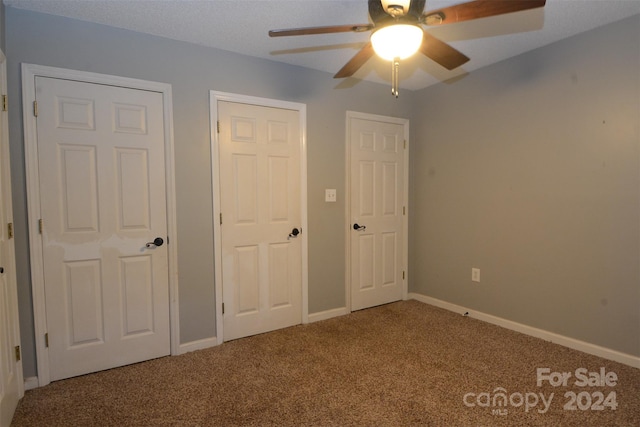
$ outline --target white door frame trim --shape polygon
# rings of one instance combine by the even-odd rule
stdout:
[[[221,344],[223,340],[223,319],[222,308],[223,298],[222,275],[221,227],[219,219],[221,213],[220,209],[219,140],[217,131],[218,111],[218,102],[223,101],[299,111],[300,139],[300,174],[301,196],[300,201],[302,229],[301,237],[302,263],[302,323],[308,323],[308,237],[307,210],[307,171],[306,126],[306,104],[237,94],[210,90],[210,127],[211,149],[212,181],[213,200],[214,254],[216,317],[216,330],[217,344]]]
[[[115,86],[161,93],[163,98],[163,113],[164,121],[167,210],[167,232],[170,243],[168,247],[169,303],[171,355],[179,354],[179,318],[177,262],[177,234],[175,189],[174,148],[172,102],[172,89],[170,84],[135,79],[67,69],[22,63],[22,91],[24,138],[29,238],[33,307],[38,379],[38,386],[49,385],[50,378],[48,350],[44,338],[47,328],[45,305],[44,273],[42,247],[42,240],[38,228],[41,209],[40,200],[37,146],[37,124],[33,112],[33,103],[35,99],[35,77],[39,76]]]
[[[410,146],[409,129],[409,119],[385,116],[351,111],[346,111],[345,142],[346,140],[345,149],[346,172],[345,181],[345,221],[346,228],[345,235],[345,256],[346,260],[345,269],[345,296],[346,306],[349,312],[352,312],[351,289],[352,285],[351,280],[351,201],[351,169],[350,165],[351,157],[351,142],[350,138],[351,130],[351,119],[361,119],[403,125],[406,144],[404,151],[404,186],[403,190],[404,204],[406,208],[405,214],[403,217],[403,231],[404,245],[402,249],[403,270],[405,271],[405,276],[403,282],[402,299],[408,300],[408,280],[409,276],[408,265],[408,227],[409,211],[408,207],[409,169],[409,150]]]

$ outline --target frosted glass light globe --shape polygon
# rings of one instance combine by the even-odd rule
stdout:
[[[371,40],[375,53],[384,59],[391,61],[396,58],[404,59],[414,54],[420,48],[423,37],[423,30],[419,27],[415,25],[405,24],[396,24],[383,27],[375,31],[371,36]]]

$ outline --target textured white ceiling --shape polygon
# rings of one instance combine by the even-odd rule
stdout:
[[[337,34],[271,38],[267,34],[269,29],[346,24],[365,24],[369,22],[366,0],[83,0],[3,0],[6,6],[73,18],[155,35],[333,73],[338,71],[368,39],[369,33],[341,33]],[[431,34],[449,43],[472,59],[461,68],[449,71],[423,56],[418,55],[401,62],[401,88],[415,90],[440,82],[576,34],[640,13],[640,0],[547,0],[546,6],[541,9],[429,28]],[[372,58],[355,74],[354,78],[389,84],[390,80],[390,65],[378,58]],[[427,0],[426,11],[464,2],[464,0]]]

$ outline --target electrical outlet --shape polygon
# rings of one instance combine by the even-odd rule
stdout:
[[[480,269],[478,268],[472,268],[471,280],[474,282],[480,282]]]
[[[336,189],[325,189],[325,202],[336,202],[337,200],[337,196]]]

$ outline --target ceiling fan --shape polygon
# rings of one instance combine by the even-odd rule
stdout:
[[[323,34],[345,32],[361,32],[372,31],[370,41],[350,60],[337,72],[334,78],[350,77],[375,54],[392,62],[392,94],[398,97],[398,73],[400,60],[406,58],[419,50],[423,54],[447,69],[452,70],[466,63],[469,58],[451,46],[424,31],[421,25],[431,26],[454,23],[543,7],[547,0],[477,0],[430,11],[424,11],[426,0],[368,0],[368,8],[371,23],[355,25],[341,25],[273,30],[269,31],[269,37]]]

